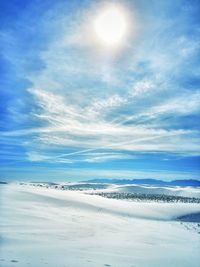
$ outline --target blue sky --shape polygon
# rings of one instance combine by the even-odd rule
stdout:
[[[114,1],[67,1],[55,0],[34,1],[16,0],[8,1],[2,0],[0,6],[0,83],[0,177],[5,180],[77,180],[95,178],[143,178],[176,179],[190,178],[199,179],[200,159],[200,63],[200,4],[198,0],[160,1],[156,0]],[[108,49],[98,44],[92,31],[92,21],[105,5],[117,5],[128,13],[130,30],[121,49]]]

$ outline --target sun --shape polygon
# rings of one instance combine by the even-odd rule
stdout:
[[[94,28],[97,38],[101,44],[105,46],[112,47],[118,45],[120,45],[125,39],[127,32],[128,27],[127,23],[126,14],[120,8],[111,6],[100,12],[96,17],[94,21]]]

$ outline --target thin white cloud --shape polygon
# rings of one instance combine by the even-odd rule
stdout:
[[[83,113],[82,107],[76,107],[73,103],[69,106],[64,97],[48,92],[36,89],[29,91],[34,95],[38,105],[40,107],[39,112],[33,115],[43,122],[48,124],[47,126],[4,133],[4,136],[12,136],[35,135],[35,141],[48,146],[52,145],[68,147],[74,147],[75,151],[68,153],[61,153],[46,158],[46,160],[59,159],[71,160],[71,156],[84,154],[86,152],[109,149],[114,151],[119,150],[125,151],[144,152],[152,152],[157,151],[169,153],[174,153],[195,155],[199,152],[200,143],[198,138],[199,132],[195,130],[173,129],[169,129],[159,128],[159,124],[151,126],[151,124],[137,125],[137,120],[141,118],[147,120],[169,114],[184,114],[194,112],[198,109],[199,93],[195,93],[188,95],[183,95],[157,106],[153,107],[146,113],[140,113],[128,117],[117,124],[111,121],[101,118],[99,114],[90,117],[87,113]],[[43,161],[46,157],[32,154],[28,159],[33,161],[37,159]],[[126,124],[124,123],[134,119],[136,120],[136,124]],[[108,157],[108,159],[115,158],[115,156]],[[183,108],[187,104],[187,109]]]
[[[167,31],[176,21],[166,21],[163,26],[146,25],[150,32],[150,37],[146,36],[146,41],[138,39],[138,48],[134,44],[128,48],[128,55],[124,52],[119,57],[113,58],[107,55],[103,57],[94,55],[96,49],[89,49],[88,40],[80,42],[81,38],[88,38],[74,25],[82,25],[84,18],[84,13],[74,15],[74,20],[62,16],[54,22],[61,27],[59,32],[60,40],[54,35],[48,44],[47,49],[40,52],[39,57],[45,67],[35,73],[27,72],[25,76],[33,86],[28,90],[34,100],[35,107],[29,115],[31,120],[37,121],[33,128],[4,132],[3,137],[19,137],[28,136],[32,140],[24,144],[28,151],[27,156],[30,161],[41,161],[62,160],[73,162],[77,160],[88,161],[109,160],[127,157],[126,151],[142,153],[158,152],[175,153],[185,156],[198,154],[200,145],[198,129],[186,129],[180,124],[179,128],[173,128],[162,119],[166,116],[170,116],[175,119],[182,116],[199,114],[200,108],[200,93],[186,88],[181,88],[174,82],[173,77],[174,70],[179,70],[187,58],[195,54],[199,47],[196,41],[183,36],[172,40],[166,48]],[[120,154],[94,155],[99,150],[110,150],[114,153],[120,150]],[[61,148],[61,152],[53,154],[46,152],[46,147]],[[159,34],[163,33],[163,29],[167,30],[165,38],[160,38]],[[40,151],[36,153],[33,148],[36,143]],[[90,152],[94,154],[90,157],[85,154]],[[15,113],[14,107],[11,111]]]

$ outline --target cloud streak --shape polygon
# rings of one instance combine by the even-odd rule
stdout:
[[[0,140],[4,145],[3,151],[5,159],[13,161],[20,159],[27,163],[37,164],[62,165],[71,165],[79,167],[85,164],[95,168],[95,164],[118,164],[123,167],[124,162],[128,163],[143,158],[145,166],[149,159],[156,154],[163,160],[177,156],[180,160],[185,158],[200,157],[200,128],[198,124],[200,117],[200,88],[198,55],[200,51],[199,42],[200,38],[199,23],[195,19],[198,6],[188,8],[184,1],[180,0],[178,5],[171,1],[165,4],[152,1],[152,5],[144,1],[128,1],[123,3],[134,13],[137,24],[137,35],[131,36],[127,42],[126,47],[117,53],[106,53],[97,49],[91,41],[91,37],[86,33],[85,24],[97,4],[89,1],[79,7],[76,3],[72,4],[59,1],[51,7],[45,8],[46,1],[37,8],[41,10],[41,16],[32,15],[33,2],[18,19],[17,25],[24,25],[18,32],[9,24],[7,29],[3,29],[0,33],[6,46],[4,59],[6,68],[5,80],[9,79],[11,84],[4,83],[2,106],[3,107]],[[30,25],[26,27],[27,17],[34,22],[30,32]],[[12,155],[5,153],[10,145]],[[23,48],[29,43],[29,51]],[[157,8],[163,12],[157,14]],[[27,42],[28,37],[31,41]]]

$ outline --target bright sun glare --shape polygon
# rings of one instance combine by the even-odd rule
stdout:
[[[97,16],[94,22],[94,26],[96,34],[99,40],[103,45],[108,46],[112,46],[118,45],[122,43],[126,35],[127,31],[127,22],[125,14],[123,11],[116,7],[109,7],[102,12],[98,15]]]

